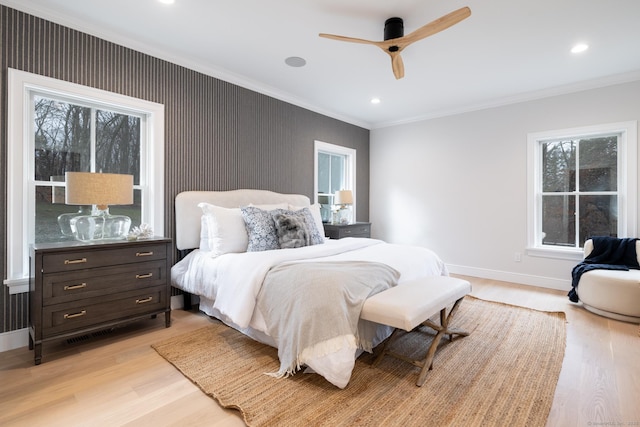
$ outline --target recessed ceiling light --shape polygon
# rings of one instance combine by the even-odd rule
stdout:
[[[161,3],[166,4],[174,4],[175,0],[157,0]]]
[[[370,102],[373,104],[379,104],[381,101],[381,99],[377,97],[375,97],[370,100]]]
[[[288,65],[292,67],[302,67],[306,65],[306,61],[304,58],[292,56],[285,59],[285,63]]]
[[[588,50],[589,46],[588,45],[583,43],[579,43],[579,44],[574,45],[571,50],[572,53],[580,53],[585,51]]]

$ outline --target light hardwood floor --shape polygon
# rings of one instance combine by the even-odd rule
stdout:
[[[52,343],[45,346],[43,364],[34,367],[32,353],[25,347],[0,354],[0,426],[218,426],[223,427],[244,425],[237,412],[223,409],[150,348],[150,344],[208,324],[212,321],[202,314],[177,310],[172,313],[172,327],[163,328],[164,317],[128,325],[111,333],[75,343]],[[597,316],[568,301],[564,292],[469,277],[473,287],[473,296],[548,311],[565,311],[567,319],[567,344],[564,362],[547,425],[551,427],[562,426],[640,426],[640,339],[638,326]]]

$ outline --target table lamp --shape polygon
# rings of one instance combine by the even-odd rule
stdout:
[[[80,215],[73,217],[70,221],[70,227],[75,239],[82,241],[91,241],[109,239],[122,239],[127,236],[131,223],[131,219],[123,215],[110,215],[108,205],[128,205],[133,203],[133,176],[121,174],[80,172],[69,172],[65,173],[66,189],[65,203],[71,205],[93,205],[91,215]]]
[[[340,190],[335,193],[334,198],[334,206],[336,206],[336,218],[333,223],[347,224],[351,222],[351,206],[353,203],[353,195],[351,190]]]

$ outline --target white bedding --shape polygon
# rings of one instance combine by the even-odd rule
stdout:
[[[173,286],[194,294],[202,296],[203,301],[213,304],[208,310],[226,323],[246,333],[251,330],[252,337],[261,336],[260,340],[270,344],[262,315],[256,308],[256,299],[265,276],[270,268],[284,262],[323,261],[343,261],[348,260],[381,262],[397,270],[401,274],[398,284],[420,277],[435,275],[448,275],[446,266],[435,253],[425,248],[392,244],[373,239],[355,238],[347,238],[338,240],[329,240],[324,244],[292,249],[282,249],[259,252],[230,253],[214,257],[210,254],[196,249],[173,267],[171,273]],[[352,348],[344,348],[307,364],[315,371],[337,386],[343,388],[348,383],[353,367],[356,354]],[[389,332],[388,327],[380,330],[378,338],[383,340]]]

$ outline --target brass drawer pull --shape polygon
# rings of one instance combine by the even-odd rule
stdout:
[[[80,258],[82,259],[66,260],[64,262],[65,265],[75,264],[86,263],[88,259],[84,258]]]
[[[153,298],[151,295],[150,297],[143,299],[138,299],[136,300],[136,304],[142,304],[150,302],[154,299]]]
[[[146,274],[138,274],[135,276],[137,280],[138,279],[142,279],[151,278],[153,275],[153,273],[148,273]]]
[[[68,285],[64,286],[64,290],[66,291],[69,290],[75,290],[85,288],[87,285],[87,283],[79,283],[81,284],[73,285]]]
[[[136,257],[152,256],[154,253],[153,251],[150,251],[146,252],[136,252]]]
[[[66,314],[64,315],[64,319],[70,319],[80,317],[86,315],[86,310],[79,311],[81,312],[70,314]]]

